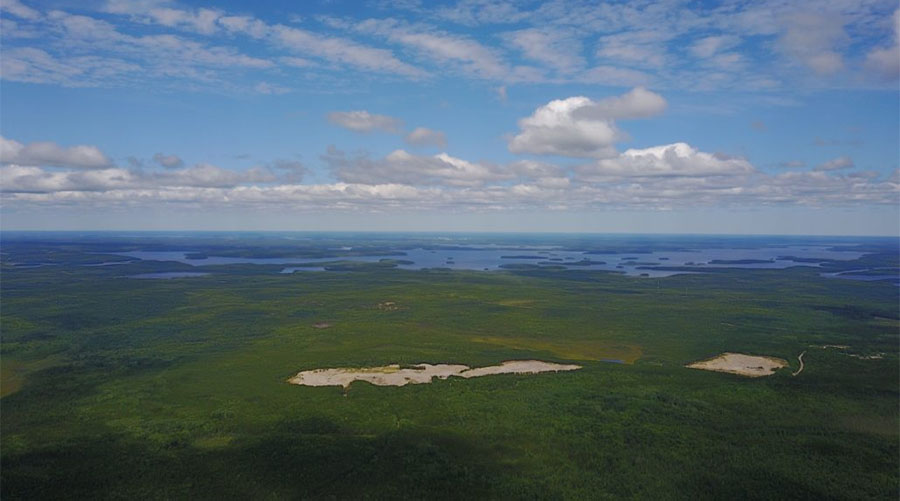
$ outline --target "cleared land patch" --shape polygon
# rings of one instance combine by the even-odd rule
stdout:
[[[695,362],[687,365],[688,368],[707,370],[735,374],[750,377],[758,377],[771,375],[778,369],[788,366],[788,362],[786,360],[774,357],[747,355],[745,354],[725,352],[711,359]]]
[[[520,361],[505,361],[499,365],[472,369],[468,366],[459,364],[419,364],[409,368],[402,368],[397,364],[367,368],[337,368],[302,371],[287,381],[292,384],[311,386],[342,386],[347,389],[353,381],[365,381],[378,386],[404,386],[408,384],[417,384],[430,383],[434,377],[445,379],[451,376],[467,378],[498,374],[529,374],[576,370],[582,366],[561,364],[532,360],[522,360]]]

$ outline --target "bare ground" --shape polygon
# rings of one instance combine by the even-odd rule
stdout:
[[[430,383],[434,377],[445,379],[451,376],[469,378],[495,374],[529,374],[576,370],[582,366],[561,364],[532,360],[506,361],[499,365],[472,369],[467,365],[447,364],[421,364],[408,368],[402,368],[396,364],[367,368],[342,368],[318,369],[300,372],[287,381],[292,384],[311,386],[342,386],[347,389],[353,381],[365,381],[378,386],[404,386],[408,384]]]
[[[750,377],[758,377],[771,375],[780,368],[788,366],[788,362],[783,359],[773,357],[749,355],[737,353],[726,352],[713,358],[689,364],[685,367],[691,368],[730,373]]]

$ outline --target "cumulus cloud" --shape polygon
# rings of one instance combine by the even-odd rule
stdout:
[[[444,132],[430,129],[423,127],[418,127],[405,136],[404,140],[408,144],[416,146],[432,146],[445,148],[447,144],[446,136]]]
[[[592,156],[612,156],[615,152],[612,144],[623,136],[611,121],[597,120],[580,120],[575,117],[573,112],[582,107],[588,106],[593,103],[589,98],[580,96],[559,100],[554,100],[540,107],[529,117],[524,118],[517,122],[522,132],[512,137],[507,146],[511,152],[519,154],[523,153],[546,154],[581,157]]]
[[[700,177],[746,175],[756,171],[746,159],[702,152],[685,143],[675,143],[642,149],[628,149],[616,158],[600,159],[595,163],[576,167],[576,172],[581,180],[594,181],[626,177],[632,178],[655,177]]]
[[[520,133],[511,138],[508,144],[509,150],[514,153],[548,154],[575,157],[611,157],[616,155],[614,144],[627,137],[616,127],[615,120],[647,117],[663,112],[667,102],[659,95],[642,88],[636,88],[626,94],[597,101],[581,96],[552,101],[540,107],[530,116],[519,120]]]
[[[153,161],[162,166],[166,168],[180,168],[184,166],[184,163],[181,158],[176,155],[166,155],[161,153],[157,153],[152,156]]]
[[[0,136],[0,163],[9,164],[17,164],[29,166],[62,166],[86,168],[100,168],[108,166],[112,163],[108,157],[95,146],[85,145],[80,145],[69,147],[63,147],[51,142],[36,142],[25,145],[17,141]]]
[[[600,120],[632,119],[652,117],[661,113],[667,108],[667,102],[659,95],[640,87],[638,87],[621,96],[607,98],[580,107],[573,112],[576,117]]]
[[[402,121],[396,118],[385,115],[373,114],[362,109],[357,111],[337,112],[332,112],[327,115],[328,121],[334,124],[355,132],[368,133],[376,130],[386,132],[397,133],[402,126]]]
[[[855,165],[853,160],[848,156],[841,156],[820,164],[816,166],[814,170],[819,171],[829,171],[852,168]]]

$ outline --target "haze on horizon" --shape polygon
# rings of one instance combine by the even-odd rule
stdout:
[[[900,92],[900,12],[895,1],[710,2],[687,5],[680,1],[603,3],[578,1],[518,2],[467,0],[440,2],[333,1],[268,3],[112,0],[81,3],[0,0],[0,183],[3,230],[258,230],[495,231],[842,235],[898,235],[900,231]]]

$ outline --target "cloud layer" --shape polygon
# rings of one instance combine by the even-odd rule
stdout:
[[[363,19],[330,15],[310,16],[301,22],[277,22],[220,8],[194,8],[171,1],[151,0],[136,2],[109,0],[98,9],[75,13],[4,1],[1,35],[3,39],[2,78],[10,81],[46,83],[72,87],[146,86],[151,83],[196,88],[279,94],[309,85],[323,87],[350,73],[367,77],[416,81],[459,78],[500,83],[596,83],[608,85],[641,85],[685,89],[795,89],[799,87],[848,86],[893,88],[900,72],[896,3],[855,0],[832,2],[766,0],[708,6],[671,2],[627,2],[598,5],[588,0],[561,0],[538,3],[501,0],[494,2],[460,0],[438,8],[414,0],[392,3],[393,11]]]

